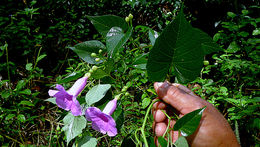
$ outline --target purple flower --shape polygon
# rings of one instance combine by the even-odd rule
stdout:
[[[111,116],[114,111],[115,111],[117,104],[117,100],[116,98],[112,100],[106,105],[102,113],[101,110],[95,107],[90,107],[86,110],[85,114],[88,121],[92,121],[92,127],[93,129],[102,133],[105,134],[107,133],[110,136],[114,136],[117,134],[117,130],[115,121]]]
[[[81,111],[81,107],[77,99],[77,97],[81,92],[84,88],[87,82],[88,77],[83,77],[79,79],[78,79],[71,88],[67,91],[64,88],[64,87],[58,84],[56,85],[56,89],[58,90],[49,90],[48,92],[50,97],[51,96],[56,97],[56,103],[58,106],[59,107],[68,111],[70,110],[73,115],[76,116],[81,115],[82,109]]]

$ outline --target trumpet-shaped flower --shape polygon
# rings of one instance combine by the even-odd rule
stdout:
[[[105,134],[107,133],[110,136],[114,136],[117,134],[117,130],[115,121],[111,116],[114,111],[115,111],[117,104],[117,100],[116,98],[112,100],[106,105],[106,106],[103,111],[103,112],[99,109],[95,107],[90,107],[86,110],[85,114],[88,121],[92,121],[92,127],[93,129],[102,133]]]
[[[78,79],[71,88],[67,91],[64,88],[64,87],[58,84],[56,85],[56,89],[58,90],[49,90],[48,92],[50,97],[51,96],[56,97],[56,103],[58,106],[59,107],[68,111],[70,110],[73,115],[76,116],[81,115],[82,112],[81,107],[77,99],[77,97],[81,92],[84,88],[87,82],[88,77],[83,77],[79,79]]]

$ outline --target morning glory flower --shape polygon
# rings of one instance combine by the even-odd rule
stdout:
[[[115,111],[117,104],[117,98],[116,98],[112,100],[106,105],[106,106],[103,111],[95,107],[90,107],[86,110],[85,114],[88,121],[92,121],[92,128],[97,131],[101,132],[103,134],[108,134],[108,136],[114,136],[117,134],[117,130],[115,121],[111,116],[114,111]]]
[[[56,103],[58,106],[59,107],[68,111],[72,111],[70,112],[75,116],[81,115],[82,111],[81,107],[77,99],[77,97],[85,87],[87,82],[88,77],[86,76],[84,76],[76,81],[72,87],[67,91],[64,88],[64,87],[58,84],[56,85],[56,89],[58,90],[49,90],[48,92],[50,97],[51,96],[56,97]]]

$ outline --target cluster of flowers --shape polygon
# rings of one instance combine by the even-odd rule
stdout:
[[[56,87],[57,90],[48,90],[49,96],[56,97],[56,104],[61,108],[65,110],[70,111],[74,116],[78,116],[82,114],[82,109],[77,99],[77,97],[85,87],[87,82],[88,76],[84,76],[76,81],[72,87],[68,90],[66,91],[63,86],[57,84]],[[85,116],[87,120],[92,122],[92,127],[93,129],[102,133],[105,134],[107,133],[110,136],[114,136],[117,134],[117,130],[115,121],[111,116],[114,111],[115,111],[117,104],[117,96],[116,98],[110,101],[106,106],[102,112],[99,108],[93,107],[91,107],[87,108],[85,112]]]

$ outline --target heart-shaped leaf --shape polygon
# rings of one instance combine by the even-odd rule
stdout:
[[[89,136],[86,136],[81,139],[80,140],[78,144],[78,147],[95,147],[97,144],[97,139],[93,137]]]
[[[86,126],[86,120],[84,116],[75,116],[70,113],[68,113],[64,118],[63,120],[64,124],[64,128],[63,126],[62,130],[65,131],[66,138],[67,140],[67,144],[73,139],[78,136],[78,135],[82,133],[82,131]]]
[[[108,90],[110,89],[111,85],[109,84],[100,84],[95,86],[90,90],[89,90],[85,97],[86,102],[89,106],[97,102],[103,98]]]
[[[175,147],[189,147],[188,143],[185,137],[181,136],[176,140],[175,144],[174,142]]]
[[[184,135],[185,137],[190,135],[194,133],[199,125],[200,123],[200,119],[201,121],[202,114],[206,107],[202,107],[204,108],[198,109],[187,114],[183,116],[183,117],[176,121],[176,124],[175,124],[173,129],[176,131],[180,131],[183,137]]]
[[[120,27],[125,33],[128,29],[128,25],[123,18],[113,15],[104,15],[102,16],[88,16],[88,18],[94,26],[99,33],[104,37],[106,37],[107,34],[112,27]]]
[[[186,83],[195,79],[199,74],[202,68],[203,62],[203,58],[205,54],[220,50],[218,46],[207,34],[203,32],[198,29],[193,28],[186,20],[182,11],[181,11],[174,21],[169,24],[163,31],[160,36],[156,39],[155,43],[149,54],[147,66],[148,74],[150,80],[155,81],[163,81],[168,73],[169,69],[173,69],[174,73],[180,83]]]
[[[166,140],[165,141],[165,137],[164,139],[161,135],[159,138],[158,136],[158,141],[161,146],[162,147],[167,147],[167,143],[168,144]]]
[[[85,61],[91,64],[97,64],[103,62],[101,61],[97,62],[95,61],[95,57],[93,57],[92,58],[91,53],[98,53],[98,52],[101,48],[102,50],[106,49],[105,45],[101,42],[96,40],[89,40],[91,41],[87,41],[80,43],[77,44],[73,47],[68,47],[72,50],[81,58]]]
[[[109,31],[106,36],[106,44],[107,46],[108,54],[110,57],[114,57],[115,55],[122,47],[127,41],[131,35],[132,33],[132,29],[133,31],[132,27],[129,27],[129,28],[126,33],[125,33],[123,29],[119,27],[112,27]]]

